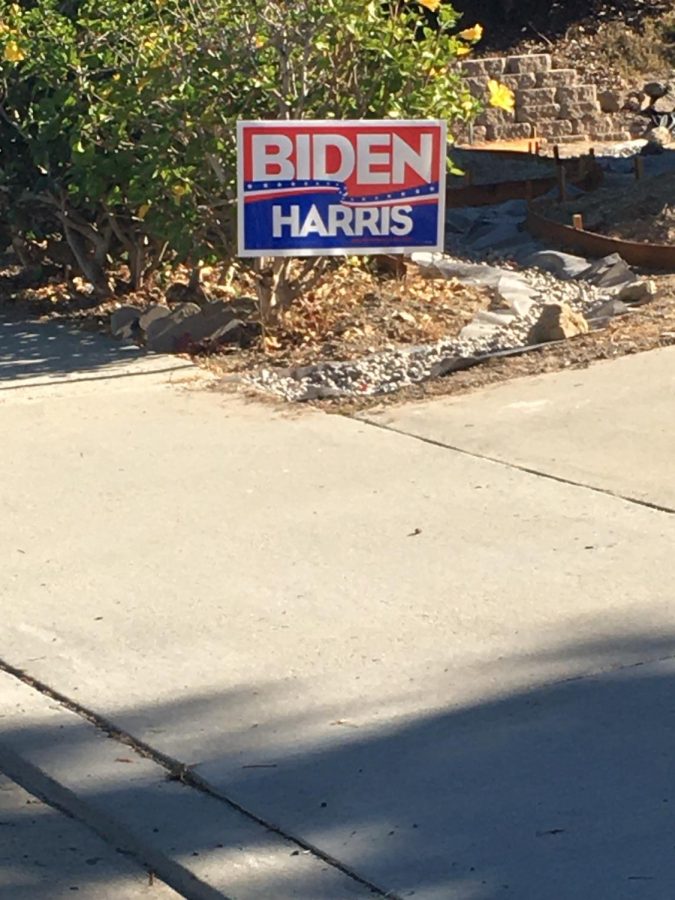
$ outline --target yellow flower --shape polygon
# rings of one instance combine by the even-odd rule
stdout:
[[[265,36],[257,35],[254,39],[254,45],[256,49],[260,49],[267,45],[267,39]]]
[[[440,6],[441,0],[418,0],[419,3],[428,9],[433,12],[437,11]]]
[[[11,14],[17,17],[21,16],[22,12],[22,8],[17,4],[15,3],[10,5],[9,9],[10,9]]]
[[[4,22],[0,22],[0,34],[5,34],[11,31],[10,27],[5,23]]]
[[[483,28],[481,24],[477,24],[472,27],[466,29],[459,33],[459,37],[470,42],[476,42],[481,40],[483,35]]]
[[[488,81],[489,101],[491,106],[503,109],[507,111],[513,111],[515,107],[515,97],[513,91],[505,85],[498,82],[495,80],[491,79]]]
[[[468,55],[472,52],[472,48],[464,45],[459,45],[456,49],[456,56],[461,57]]]
[[[182,184],[178,183],[172,186],[172,192],[176,198],[180,198],[184,196],[188,192],[188,188]]]
[[[18,44],[15,40],[10,40],[5,44],[4,55],[4,59],[9,62],[17,63],[25,59],[25,54]]]

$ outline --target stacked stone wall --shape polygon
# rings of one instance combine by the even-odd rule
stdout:
[[[515,93],[515,108],[513,112],[488,107],[475,119],[472,130],[463,127],[455,135],[456,140],[466,140],[471,134],[475,142],[539,139],[554,143],[569,143],[577,141],[622,141],[632,137],[625,127],[625,120],[618,114],[602,112],[595,85],[581,83],[577,72],[572,69],[555,69],[549,54],[528,55],[465,60],[461,64],[461,70],[471,94],[484,101],[488,98],[488,80],[494,79],[508,86]]]

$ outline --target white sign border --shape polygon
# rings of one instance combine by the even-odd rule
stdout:
[[[236,124],[237,164],[237,219],[238,257],[243,258],[278,257],[364,256],[392,254],[401,255],[408,255],[415,252],[444,252],[446,188],[447,154],[447,121],[442,119],[419,119],[415,120],[381,119],[376,120],[366,119],[341,120],[337,119],[309,119],[299,120],[238,120]],[[445,149],[444,163],[439,181],[438,224],[436,244],[417,246],[337,249],[337,248],[278,249],[270,248],[266,250],[254,249],[245,249],[244,219],[243,134],[246,127],[275,127],[293,125],[324,126],[328,127],[337,125],[356,126],[365,124],[376,126],[418,127],[425,124],[439,126],[441,133],[441,150]]]

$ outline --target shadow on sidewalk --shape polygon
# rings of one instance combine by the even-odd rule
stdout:
[[[0,387],[13,387],[28,379],[43,378],[59,380],[78,373],[89,374],[106,370],[112,375],[119,375],[121,367],[127,362],[144,358],[147,354],[139,347],[114,341],[107,336],[88,332],[60,323],[53,322],[43,323],[23,320],[4,310],[0,310]]]
[[[318,846],[397,896],[441,900],[668,900],[675,884],[675,659],[675,634],[649,634],[569,644],[540,654],[539,660],[573,659],[579,676],[472,705],[413,718],[376,730],[336,728],[333,743],[291,747],[288,739],[301,720],[280,718],[269,724],[280,734],[277,752],[267,746],[260,762],[274,767],[250,769],[222,735],[223,726],[235,734],[238,711],[251,693],[281,690],[274,686],[247,686],[229,693],[194,696],[190,700],[122,711],[116,721],[138,723],[136,734],[168,753],[172,742],[193,735],[190,763],[213,786],[257,815]],[[168,797],[147,806],[156,827],[174,828],[176,852],[186,856],[214,847],[214,822],[175,831],[181,807]],[[111,801],[121,810],[132,801],[135,789],[123,765],[118,782],[88,796],[92,802]],[[27,729],[3,735],[9,744],[37,748],[47,758],[54,735],[44,728]],[[587,672],[606,668],[619,651],[647,662],[594,675]],[[59,733],[52,753],[78,758],[77,738]],[[249,896],[290,900],[269,872],[267,886]],[[18,886],[7,895],[16,900],[33,897]],[[305,900],[323,900],[308,893],[292,894]],[[269,840],[264,828],[259,828],[261,842]],[[215,838],[227,846],[227,832]]]

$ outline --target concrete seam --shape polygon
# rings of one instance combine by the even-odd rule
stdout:
[[[616,492],[609,489],[568,478],[530,467],[446,443],[442,441],[408,432],[404,430],[368,419],[350,415],[353,421],[406,437],[437,447],[461,454],[471,458],[492,463],[510,469],[563,484],[587,490],[652,510],[670,515],[675,514],[675,508],[670,507]]]
[[[373,895],[392,900],[403,900],[399,895],[385,890],[315,845],[254,813],[212,785],[205,779],[193,771],[191,767],[154,748],[149,744],[117,726],[106,718],[1,658],[0,671],[13,677],[87,721],[108,737],[130,747],[136,752],[163,767],[168,773],[168,777],[224,803],[253,822],[313,855],[317,859],[337,870],[369,890]]]

